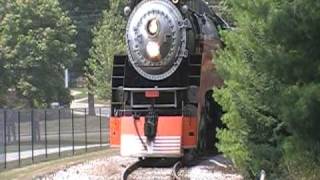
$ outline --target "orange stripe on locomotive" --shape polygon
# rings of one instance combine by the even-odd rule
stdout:
[[[154,142],[148,145],[148,143],[144,133],[144,129],[145,117],[139,117],[139,119],[134,119],[134,117],[128,117],[110,117],[110,142],[112,147],[121,147],[121,155],[128,156],[135,156],[139,157],[148,155],[149,156],[162,156],[164,155],[174,157],[178,157],[183,155],[184,149],[196,148],[197,142],[197,121],[196,117],[172,116],[162,116],[158,117],[157,134]]]

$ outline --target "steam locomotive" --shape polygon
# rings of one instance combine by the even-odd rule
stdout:
[[[206,94],[210,93],[213,86],[220,86],[224,83],[215,72],[215,68],[212,62],[215,52],[221,45],[217,30],[219,26],[224,29],[225,23],[209,7],[205,1],[198,0],[129,0],[129,4],[123,11],[128,17],[126,32],[127,55],[116,55],[113,62],[112,93],[110,128],[110,143],[112,147],[120,147],[121,155],[137,157],[182,157],[186,151],[197,148],[199,133],[198,128],[201,120],[205,121],[206,112],[206,98]],[[216,127],[208,127],[213,129]]]

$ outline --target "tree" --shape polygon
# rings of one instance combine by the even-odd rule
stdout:
[[[87,0],[78,0],[74,1],[66,0],[59,0],[63,9],[67,11],[69,16],[72,20],[77,30],[76,43],[77,47],[76,52],[77,50],[77,56],[76,60],[72,64],[71,71],[78,76],[83,75],[85,71],[85,63],[89,57],[89,51],[92,45],[93,34],[92,33],[92,29],[102,17],[102,11],[109,8],[109,0],[96,0],[89,3]]]
[[[7,87],[6,69],[4,67],[4,60],[2,58],[2,52],[0,49],[0,85],[1,83],[0,90],[0,108],[5,104],[5,100],[4,95],[6,91]],[[0,0],[0,22],[1,22],[4,16],[6,9],[6,5],[5,0]],[[1,36],[0,38],[1,40]]]
[[[320,36],[318,32],[320,28],[320,2],[315,0],[304,0],[284,1],[262,0],[253,1],[249,0],[229,0],[230,13],[235,21],[237,28],[229,32],[224,32],[223,39],[226,45],[225,49],[220,51],[216,62],[218,70],[225,81],[225,88],[215,90],[215,97],[223,107],[226,112],[222,119],[228,128],[219,130],[219,142],[218,146],[221,151],[232,159],[237,167],[252,178],[260,169],[265,169],[270,177],[267,179],[318,179],[320,175],[320,136],[318,132],[320,128],[319,118],[320,96]]]
[[[90,52],[90,57],[87,66],[88,66],[87,73],[91,88],[89,90],[93,91],[99,96],[107,99],[110,98],[111,92],[111,88],[110,84],[111,82],[113,58],[115,54],[123,53],[125,50],[125,20],[123,16],[123,9],[125,5],[125,2],[120,0],[110,2],[111,5],[109,10],[104,11],[103,15],[103,19],[92,32],[94,33],[93,46]]]
[[[85,72],[86,66],[85,62],[89,59],[89,50],[92,45],[93,34],[92,33],[92,29],[97,23],[101,19],[103,10],[108,8],[110,2],[105,0],[100,0],[94,1],[90,3],[86,0],[79,0],[75,1],[65,0],[59,0],[64,8],[64,9],[68,10],[69,14],[76,26],[78,33],[76,42],[77,46],[77,60],[72,63],[71,69],[73,77],[83,76]],[[88,99],[89,115],[95,115],[94,100],[94,95],[90,90],[88,94]]]
[[[76,32],[75,27],[60,6],[57,0],[39,0],[35,1],[27,0],[18,0],[14,1],[6,1],[7,9],[0,24],[0,58],[7,75],[5,76],[10,82],[9,87],[15,89],[18,95],[28,100],[28,105],[32,107],[46,106],[55,101],[65,104],[70,102],[71,98],[68,90],[64,88],[64,80],[63,72],[71,63],[76,55],[75,50],[75,38]]]

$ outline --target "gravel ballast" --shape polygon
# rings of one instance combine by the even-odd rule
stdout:
[[[122,157],[120,156],[116,155],[86,162],[72,166],[64,168],[55,172],[50,173],[40,177],[34,179],[49,180],[117,180],[121,179],[121,174],[124,170],[127,167],[138,160],[135,158]],[[209,157],[200,161],[196,166],[185,167],[179,171],[179,175],[182,179],[191,180],[243,180],[242,176],[236,173],[230,165],[229,162],[225,161],[223,157],[219,156],[214,157]],[[140,168],[134,172],[129,176],[129,180],[170,180],[171,178],[172,168]]]

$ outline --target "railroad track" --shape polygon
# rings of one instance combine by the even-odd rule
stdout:
[[[183,166],[181,161],[179,161],[175,163],[172,169],[172,179],[175,180],[181,180],[181,179],[178,174],[179,171],[182,167]]]
[[[136,170],[142,167],[145,167],[146,164],[151,163],[147,160],[149,159],[143,159],[145,160],[140,160],[132,164],[125,169],[121,175],[121,180],[127,180],[130,174],[131,174]],[[174,164],[172,168],[171,179],[174,180],[181,180],[181,179],[178,174],[179,171],[182,167],[182,162],[179,160]]]

